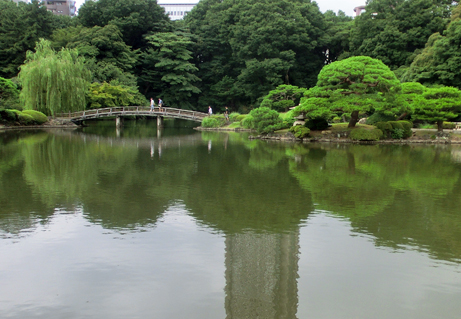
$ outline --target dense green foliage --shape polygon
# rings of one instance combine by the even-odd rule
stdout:
[[[85,93],[88,87],[88,82],[90,78],[90,73],[84,66],[84,59],[78,56],[78,52],[73,49],[63,49],[57,52],[52,49],[48,40],[41,40],[37,45],[35,53],[28,51],[27,58],[25,64],[21,66],[21,70],[19,76],[22,86],[22,91],[20,96],[24,104],[25,109],[36,110],[42,112],[47,115],[51,115],[62,112],[71,112],[84,109],[85,105]]]
[[[441,88],[428,88],[423,95],[423,99],[420,105],[415,109],[415,113],[411,116],[415,119],[430,122],[436,122],[437,124],[438,131],[443,131],[443,122],[452,119],[456,118],[461,111],[461,92],[459,89],[452,87],[443,87]]]
[[[48,119],[46,115],[40,112],[32,110],[27,110],[21,111],[14,109],[0,109],[0,123],[8,125],[17,125],[18,123],[21,125],[40,125],[48,121]]]
[[[393,70],[397,69],[402,66],[409,66],[416,50],[423,49],[429,36],[436,32],[442,32],[449,21],[451,0],[374,0],[368,2],[364,13],[357,17],[350,38],[351,55],[366,55],[381,60]]]
[[[148,105],[147,101],[138,91],[131,88],[120,85],[112,85],[105,82],[101,84],[99,83],[92,83],[87,93],[88,104],[88,108],[92,109],[99,108],[122,106],[139,106]]]
[[[170,32],[168,33],[157,33],[146,38],[151,46],[142,54],[143,63],[142,78],[144,82],[149,83],[150,90],[149,91],[151,95],[161,97],[171,107],[190,109],[192,108],[191,99],[191,95],[200,93],[200,91],[195,85],[200,80],[195,74],[198,69],[189,61],[193,58],[188,48],[192,43],[190,34],[183,32]]]
[[[26,58],[26,51],[31,50],[36,46],[36,42],[41,38],[48,38],[56,27],[54,24],[56,17],[37,1],[35,0],[31,3],[27,4],[23,2],[16,3],[10,0],[0,0],[0,76],[7,78],[15,77],[19,71],[19,66],[23,63]]]
[[[306,98],[302,100],[300,105],[295,109],[297,113],[305,113],[310,118],[322,118],[327,120],[335,116],[339,113],[351,113],[351,117],[349,123],[349,127],[354,127],[358,121],[359,113],[374,110],[386,113],[399,112],[405,106],[394,99],[394,95],[400,92],[400,82],[389,68],[380,61],[369,57],[359,56],[337,61],[325,66],[318,75],[317,85],[304,94]]]
[[[33,110],[25,110],[21,112],[24,114],[26,114],[31,116],[36,124],[40,125],[45,123],[48,121],[48,117],[44,114],[41,112]]]
[[[379,129],[366,129],[356,128],[350,131],[349,137],[353,140],[364,141],[376,141],[383,137],[383,132]]]
[[[213,115],[203,119],[201,126],[207,128],[216,128],[220,127],[224,125],[226,121],[225,122],[224,116],[220,115]]]
[[[301,87],[310,87],[315,83],[316,75],[324,64],[325,56],[324,51],[326,44],[323,39],[326,23],[316,4],[306,0],[225,0],[221,1],[211,0],[203,0],[186,16],[186,24],[192,33],[198,36],[198,44],[194,54],[202,82],[199,88],[204,92],[197,101],[200,107],[211,105],[230,106],[232,110],[251,105],[257,105],[261,98],[280,84],[289,84]]]
[[[264,97],[261,103],[261,106],[270,108],[276,110],[280,112],[287,112],[289,108],[293,107],[299,104],[299,101],[306,91],[307,89],[285,84],[283,85],[279,85],[276,89],[269,92],[269,94]]]
[[[11,80],[0,77],[0,108],[15,108],[19,107],[19,95],[20,91],[18,89],[17,85],[12,81]]]
[[[266,107],[260,107],[250,111],[249,115],[252,119],[250,128],[256,130],[260,134],[265,134],[273,132],[283,127],[283,122],[278,112],[270,109]]]
[[[78,19],[83,26],[90,28],[97,26],[103,27],[110,24],[117,26],[120,30],[123,36],[125,43],[135,49],[144,48],[147,44],[147,40],[143,37],[151,32],[156,32],[171,31],[171,22],[165,14],[163,8],[159,6],[155,0],[100,0],[96,1],[88,0],[83,3],[79,10]]]
[[[452,86],[461,87],[461,49],[461,7],[456,6],[453,11],[450,23],[445,31],[435,33],[428,38],[426,46],[422,52],[416,57],[408,70],[404,74],[402,78],[405,81],[417,81],[426,84],[440,84],[448,86]]]
[[[57,52],[73,52],[84,59],[83,68],[91,73],[90,83],[106,84],[126,90],[137,97],[129,103],[144,104],[144,98],[162,98],[166,106],[203,111],[210,104],[218,114],[227,105],[231,111],[246,113],[262,105],[281,112],[296,106],[296,114],[305,113],[311,119],[333,122],[349,121],[349,126],[354,127],[359,118],[370,116],[368,122],[408,119],[416,112],[420,121],[440,121],[431,116],[421,117],[431,106],[423,95],[427,88],[415,83],[461,87],[461,10],[456,2],[445,0],[376,0],[368,2],[364,13],[354,19],[341,12],[320,12],[316,3],[309,0],[201,0],[183,21],[171,21],[155,0],[88,0],[80,7],[78,16],[74,18],[53,15],[37,2],[16,4],[8,0],[0,0],[0,78],[0,107],[20,108],[38,107],[37,99],[24,86],[21,103],[13,96],[8,100],[4,97],[7,80],[9,88],[13,88],[20,67],[26,59],[26,51],[33,50],[40,38],[51,40],[51,47]],[[73,97],[61,96],[71,104],[86,96],[92,96],[91,107],[114,105],[124,100],[87,92]],[[80,101],[68,109],[77,110],[89,105]],[[49,101],[58,99],[54,89],[46,94]],[[445,121],[459,114],[455,107]],[[75,82],[63,84],[58,85],[71,87]],[[251,116],[245,123],[250,126]]]
[[[297,126],[293,126],[288,130],[293,133],[296,138],[300,139],[308,137],[310,133],[310,129],[304,126],[300,125],[295,125]]]

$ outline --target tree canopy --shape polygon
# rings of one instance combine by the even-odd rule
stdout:
[[[57,52],[52,49],[50,41],[41,39],[36,48],[36,52],[27,51],[26,63],[22,66],[18,77],[22,85],[22,89],[20,97],[23,102],[25,109],[39,111],[47,115],[51,115],[62,112],[73,112],[85,109],[85,93],[87,89],[91,75],[84,65],[84,59],[78,56],[78,52],[74,49],[63,49]]]
[[[372,109],[383,112],[394,107],[392,103],[388,103],[387,99],[392,99],[392,96],[399,92],[401,88],[400,82],[392,71],[379,60],[364,56],[358,56],[339,61],[334,62],[324,67],[319,74],[316,87],[309,90],[306,94],[306,98],[302,100],[300,106],[296,107],[296,112],[306,112],[311,117],[319,117],[326,118],[338,112],[342,112],[351,113],[351,118],[349,123],[349,127],[354,127],[358,120],[359,112],[364,112],[372,110]]]
[[[78,18],[81,24],[86,27],[90,27],[98,26],[103,27],[109,24],[113,24],[119,28],[123,36],[125,43],[135,49],[146,47],[147,43],[143,36],[151,32],[157,32],[172,31],[171,21],[165,13],[163,8],[159,6],[155,0],[97,0],[99,1],[88,0],[83,3],[79,10]]]
[[[316,75],[323,65],[325,58],[323,43],[323,36],[326,25],[323,17],[316,4],[306,0],[289,1],[285,0],[202,0],[186,17],[186,24],[194,35],[198,36],[198,45],[195,51],[196,61],[202,81],[200,88],[203,93],[198,101],[199,105],[205,106],[210,104],[227,105],[236,108],[245,105],[254,105],[259,104],[260,98],[279,85],[288,84],[305,87],[309,87],[315,84]]]
[[[55,26],[54,21],[56,17],[37,1],[35,0],[28,4],[22,2],[16,3],[9,0],[0,0],[0,76],[7,78],[15,77],[19,71],[19,67],[24,61],[26,57],[26,51],[33,50],[39,38],[49,38]]]
[[[417,81],[426,84],[440,84],[448,86],[455,86],[461,89],[461,16],[461,7],[457,6],[453,10],[451,21],[446,30],[442,33],[435,33],[430,36],[423,51],[416,57],[408,70],[403,74],[402,81]]]
[[[367,2],[365,12],[355,18],[351,36],[350,46],[352,55],[365,55],[381,60],[393,70],[405,65],[409,65],[414,57],[415,50],[423,49],[429,36],[436,32],[442,32],[449,21],[452,0],[374,0]]]

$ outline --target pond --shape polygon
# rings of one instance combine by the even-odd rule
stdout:
[[[461,147],[446,145],[367,145],[276,143],[249,139],[246,133],[197,132],[185,121],[166,121],[166,128],[157,129],[154,121],[126,121],[123,130],[116,131],[114,122],[101,122],[79,130],[49,130],[0,132],[0,318],[292,318],[459,318],[461,308]]]

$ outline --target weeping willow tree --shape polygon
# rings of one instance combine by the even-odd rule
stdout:
[[[20,95],[21,101],[25,109],[36,110],[44,113],[48,115],[52,115],[63,112],[72,112],[84,110],[85,106],[85,94],[88,87],[91,75],[84,65],[84,58],[78,56],[78,52],[74,49],[63,49],[57,52],[52,49],[50,41],[42,39],[37,44],[34,52],[28,51],[25,63],[20,68],[19,79],[22,85],[22,90]]]

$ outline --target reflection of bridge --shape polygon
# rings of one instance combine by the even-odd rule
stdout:
[[[161,126],[163,123],[163,117],[175,118],[201,122],[207,115],[206,113],[188,110],[169,108],[161,108],[155,107],[151,112],[149,107],[137,106],[126,106],[124,107],[118,107],[95,109],[71,113],[65,113],[57,114],[56,117],[69,119],[77,125],[81,125],[85,120],[89,120],[107,117],[115,117],[117,126],[122,126],[122,118],[126,116],[136,116],[157,117],[157,124]]]

